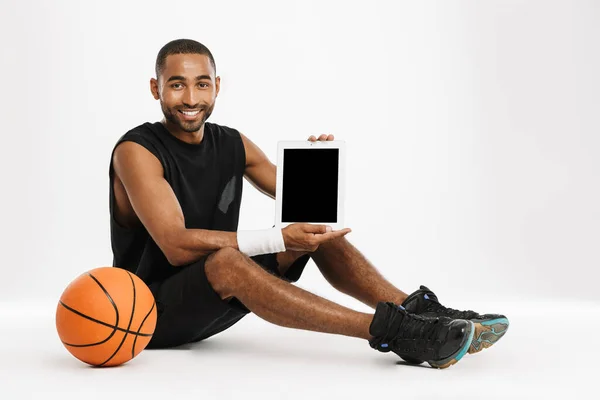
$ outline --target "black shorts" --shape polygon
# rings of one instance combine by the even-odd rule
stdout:
[[[181,271],[162,282],[149,285],[156,301],[158,316],[156,327],[152,338],[147,348],[167,348],[202,340],[221,332],[230,327],[250,312],[239,300],[234,297],[228,301],[222,300],[209,283],[205,273],[205,263],[207,256],[187,266],[181,267]],[[250,257],[264,269],[272,274],[293,283],[299,279],[309,258],[308,254],[297,259],[290,267],[283,277],[279,272],[275,253]]]

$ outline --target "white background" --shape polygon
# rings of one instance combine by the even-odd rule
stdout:
[[[599,112],[600,100],[600,4],[592,1],[450,1],[328,2],[303,0],[294,2],[164,1],[129,2],[3,1],[0,23],[2,95],[0,101],[2,128],[1,264],[0,301],[45,299],[53,304],[70,281],[86,270],[111,264],[108,204],[108,169],[110,152],[117,139],[133,126],[162,119],[159,103],[150,96],[149,84],[158,50],[173,38],[190,38],[202,42],[213,52],[223,87],[210,121],[234,127],[249,136],[275,161],[277,140],[303,140],[312,134],[331,133],[348,144],[346,219],[353,232],[347,237],[393,282],[407,293],[426,283],[449,303],[477,309],[478,295],[496,299],[600,299],[597,289],[600,263]],[[240,230],[272,226],[274,202],[245,184]],[[330,298],[352,302],[335,294],[311,263],[299,285]]]
[[[1,150],[0,242],[2,251],[0,289],[0,399],[85,398],[315,399],[354,398],[491,399],[574,398],[595,387],[599,350],[592,340],[599,326],[600,159],[600,2],[596,1],[251,1],[2,1],[0,6]],[[305,140],[310,134],[331,133],[348,144],[346,219],[353,232],[347,237],[394,283],[408,293],[427,283],[447,306],[507,314],[512,328],[498,344],[443,371],[397,364],[398,356],[378,353],[354,338],[281,328],[251,315],[225,332],[198,344],[170,351],[146,351],[120,368],[92,369],[70,356],[57,338],[53,317],[60,294],[72,279],[91,268],[111,265],[108,202],[110,152],[119,137],[134,126],[163,117],[149,90],[156,54],[165,43],[176,38],[191,38],[206,44],[214,55],[223,86],[211,121],[236,128],[250,137],[275,161],[278,140]],[[273,224],[274,202],[246,184],[239,229],[267,228]],[[329,287],[311,261],[298,285],[342,304],[365,311],[369,308]]]

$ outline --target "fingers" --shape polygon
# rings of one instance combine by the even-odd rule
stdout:
[[[312,135],[307,139],[312,142],[321,141],[333,141],[334,139],[334,135],[332,134],[321,134],[318,139],[317,139],[315,135]]]
[[[321,243],[341,237],[342,237],[351,232],[351,228],[345,228],[337,231],[333,231],[316,236],[315,237],[316,241],[320,244]]]
[[[309,233],[318,234],[324,234],[331,231],[332,230],[330,226],[322,225],[304,224],[304,231]]]
[[[337,231],[333,231],[331,227],[327,225],[311,224],[303,224],[303,230],[308,233],[312,233],[316,235],[320,235],[321,236],[327,234],[334,234],[333,238],[343,236],[348,233],[351,232],[351,228],[345,228]]]

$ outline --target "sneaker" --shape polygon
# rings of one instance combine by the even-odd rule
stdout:
[[[371,347],[382,352],[393,352],[402,358],[410,358],[420,363],[427,361],[433,368],[446,368],[458,362],[466,353],[472,340],[474,332],[474,326],[471,321],[452,319],[443,317],[437,318],[430,318],[408,313],[402,306],[398,306],[391,302],[378,302],[376,309],[369,331],[373,337],[369,342]]]
[[[454,319],[471,320],[475,325],[475,329],[474,336],[468,351],[471,355],[491,346],[501,338],[506,332],[509,326],[509,321],[504,315],[496,314],[486,314],[482,315],[472,310],[461,311],[446,307],[440,304],[436,295],[429,289],[425,286],[420,286],[420,289],[409,295],[402,305],[408,312],[428,317],[448,317]]]

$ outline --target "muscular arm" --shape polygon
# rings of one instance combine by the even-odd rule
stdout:
[[[113,162],[115,172],[123,184],[131,204],[136,214],[151,236],[165,255],[170,264],[175,266],[186,265],[224,247],[238,248],[236,232],[229,232],[186,228],[183,213],[179,203],[170,185],[163,177],[164,172],[161,163],[145,147],[133,142],[124,142],[118,146],[114,153]]]
[[[261,149],[249,139],[245,135],[241,134],[245,149],[246,155],[246,162],[245,177],[255,188],[275,200],[276,188],[276,166],[269,160]]]

